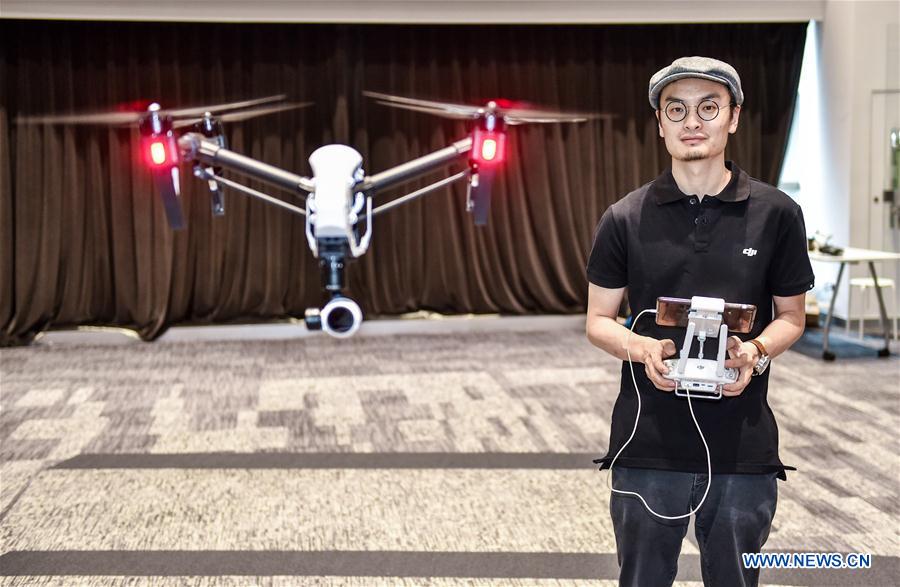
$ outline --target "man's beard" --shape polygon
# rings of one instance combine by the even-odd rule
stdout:
[[[686,162],[702,160],[708,158],[708,153],[701,150],[691,150],[682,156],[676,158],[681,161]]]

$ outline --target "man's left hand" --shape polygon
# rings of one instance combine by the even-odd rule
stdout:
[[[739,369],[739,374],[737,382],[723,386],[723,395],[731,397],[740,395],[749,383],[753,373],[753,368],[760,358],[759,351],[756,346],[748,342],[743,342],[736,336],[731,336],[728,340],[726,349],[730,358],[726,359],[725,364],[725,368],[735,368]]]

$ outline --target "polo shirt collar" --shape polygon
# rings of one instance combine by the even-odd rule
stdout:
[[[738,202],[748,199],[750,192],[750,179],[748,174],[742,170],[733,161],[726,161],[725,165],[732,173],[731,179],[724,189],[718,194],[713,195],[718,199],[725,202]],[[671,169],[667,169],[664,173],[654,180],[649,188],[658,205],[670,203],[690,196],[682,192],[675,181]]]

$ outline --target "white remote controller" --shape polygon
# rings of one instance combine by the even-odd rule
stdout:
[[[690,358],[686,360],[683,373],[678,373],[678,359],[668,359],[663,362],[670,371],[662,376],[668,379],[676,381],[676,387],[675,394],[680,397],[686,397],[689,390],[691,398],[716,399],[722,398],[722,386],[737,381],[739,373],[737,369],[731,368],[726,368],[721,376],[717,375],[717,361],[706,359]]]

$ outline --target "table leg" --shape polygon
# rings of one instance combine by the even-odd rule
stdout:
[[[868,262],[870,272],[872,276],[879,306],[884,336],[885,347],[877,352],[879,357],[886,357],[890,355],[889,345],[890,335],[889,323],[881,289],[879,285],[873,261]]]
[[[839,286],[846,264],[843,260],[840,264],[837,278],[833,288],[833,292],[825,322],[823,338],[823,352],[822,356],[825,361],[831,361],[835,360],[836,356],[833,352],[829,351],[829,334],[833,316],[835,304],[839,289]]]

